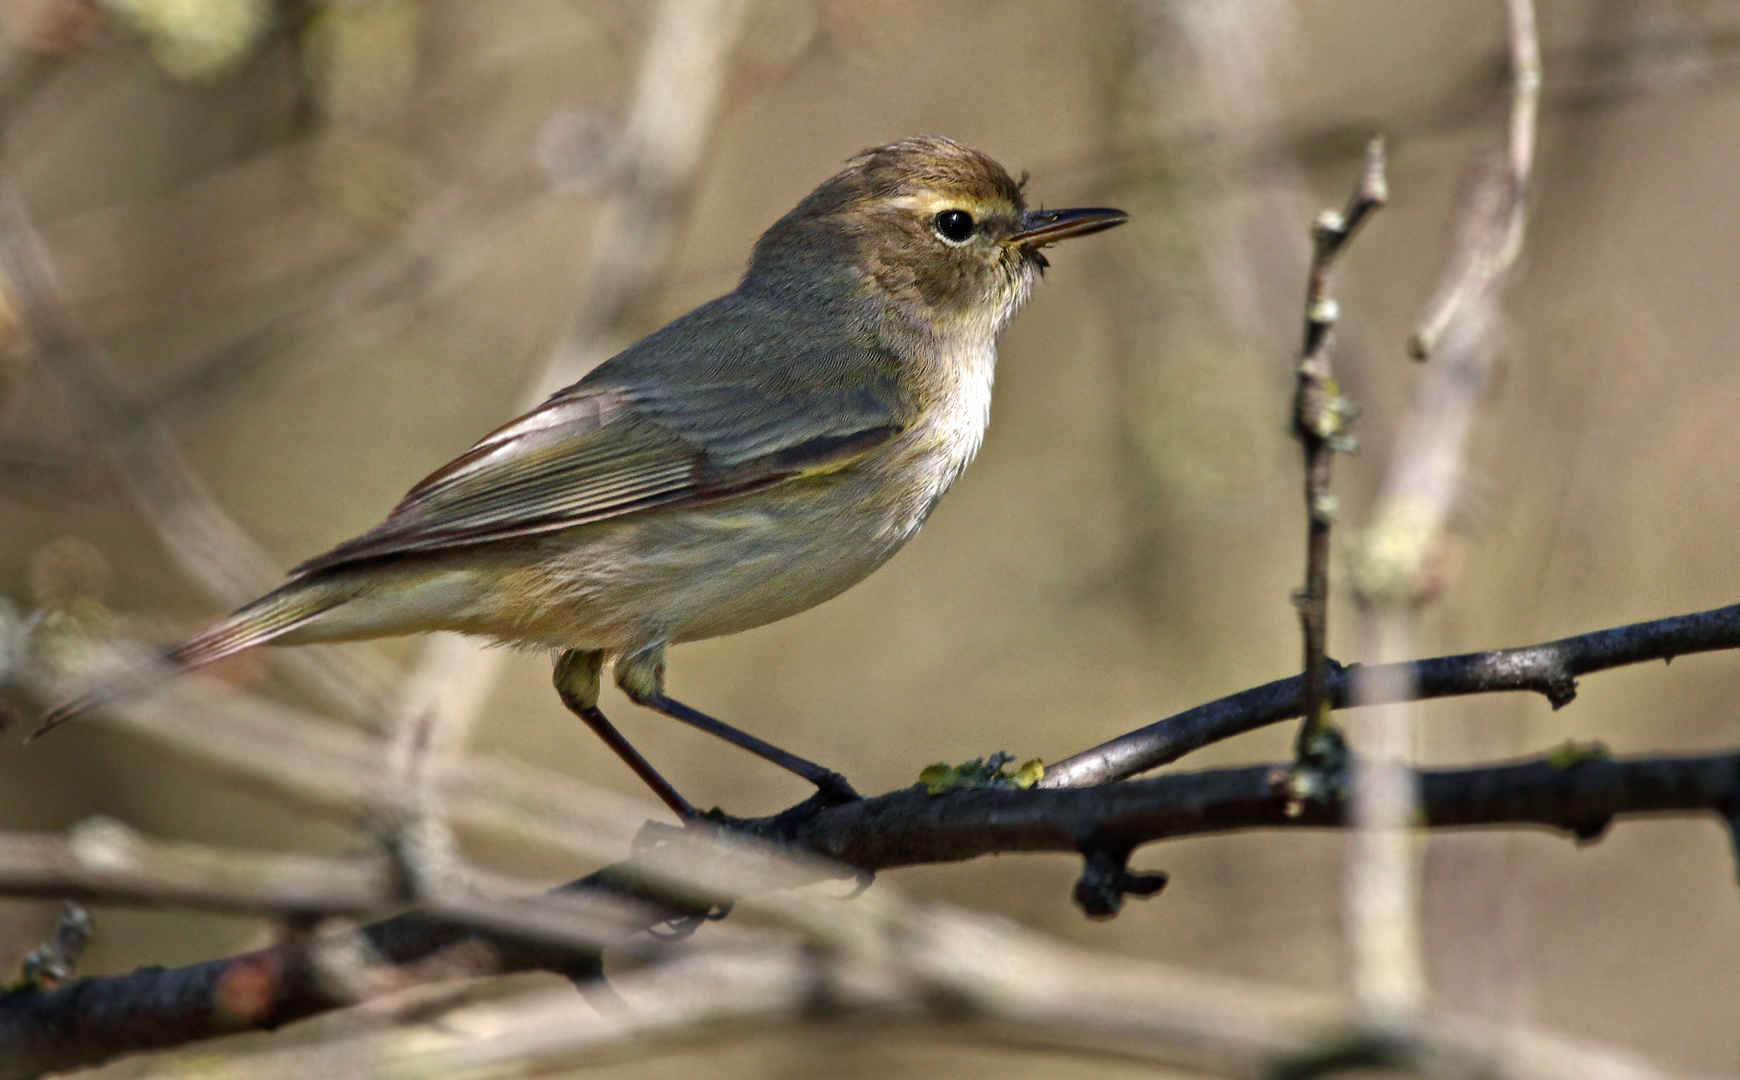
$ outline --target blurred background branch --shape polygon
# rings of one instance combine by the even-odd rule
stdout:
[[[39,366],[55,379],[87,429],[105,444],[107,456],[181,571],[212,599],[233,607],[276,586],[282,574],[268,556],[218,504],[183,457],[168,432],[135,412],[113,362],[100,351],[77,340],[56,300],[53,276],[40,243],[12,192],[0,192],[0,267],[6,295]],[[365,715],[385,676],[352,653],[318,648],[289,659],[286,665],[331,705],[353,716]]]
[[[1382,1033],[1347,995],[1344,835],[1286,815],[1271,782],[1301,702],[1289,613],[1297,468],[1286,442],[1287,378],[1310,210],[1340,198],[1370,132],[1385,131],[1395,204],[1341,272],[1336,374],[1379,455],[1337,467],[1342,545],[1331,549],[1328,654],[1367,663],[1327,671],[1334,706],[1413,699],[1432,823],[1533,822],[1592,836],[1614,811],[1729,812],[1731,726],[1731,657],[1616,673],[1565,714],[1579,674],[1738,644],[1730,501],[1710,497],[1740,465],[1726,433],[1736,391],[1722,281],[1740,273],[1729,229],[1740,24],[1724,6],[1653,0],[1543,6],[1534,36],[1550,82],[1530,86],[1520,4],[1138,0],[1109,4],[784,0],[504,5],[457,0],[0,0],[0,130],[13,207],[0,343],[0,675],[9,702],[26,708],[105,656],[168,641],[311,552],[364,527],[428,469],[649,327],[729,287],[754,236],[857,148],[920,131],[958,136],[1031,173],[1033,201],[1125,205],[1137,216],[1092,258],[1065,253],[1003,345],[995,423],[980,460],[903,557],[837,603],[755,633],[682,649],[681,695],[893,796],[807,819],[807,845],[882,872],[869,894],[844,904],[840,867],[705,858],[654,828],[633,782],[550,701],[544,657],[479,651],[454,640],[351,648],[312,671],[245,659],[22,751],[0,742],[0,823],[17,900],[0,903],[0,971],[58,937],[56,896],[88,895],[100,928],[76,963],[97,978],[27,1002],[136,1005],[143,985],[226,1006],[179,1035],[260,1028],[292,967],[321,1020],[103,1069],[103,1076],[372,1074],[394,1064],[505,1075],[585,1065],[588,1075],[1152,1075],[1154,1063],[1238,1075],[1381,1064],[1435,1074],[1638,1076],[1735,1072],[1725,1013],[1740,970],[1732,852],[1710,830],[1639,820],[1579,854],[1521,828],[1429,830],[1416,924],[1430,989]],[[751,814],[790,804],[795,787],[617,703],[638,743],[701,796]],[[1126,778],[1201,748],[1201,771],[1094,790],[902,794],[921,764],[1008,752],[1051,760],[1045,789]],[[557,909],[523,897],[631,853],[681,864],[651,886],[664,900]],[[1091,924],[1066,900],[1096,866],[1103,910],[1165,879],[1127,866],[1137,838],[1168,836],[1165,894]],[[1434,503],[1404,561],[1370,570],[1399,491],[1428,486]],[[1397,581],[1413,645],[1374,640],[1355,590],[1384,596]],[[579,976],[592,1004],[538,976],[476,979],[508,967]],[[76,351],[71,364],[43,349],[44,301]],[[1023,849],[1025,856],[899,868],[895,845],[914,860]],[[344,922],[406,908],[390,941]],[[1394,354],[1415,331],[1434,358],[1413,370]],[[143,862],[80,863],[77,851],[137,853]],[[612,941],[610,992],[598,980],[600,937]],[[1526,188],[1529,275],[1518,276]],[[1563,743],[1531,765],[1491,765]],[[1447,254],[1429,255],[1452,205]]]
[[[1420,609],[1450,588],[1440,549],[1465,465],[1467,442],[1497,351],[1500,294],[1523,247],[1543,75],[1533,0],[1508,0],[1511,92],[1507,153],[1477,159],[1464,186],[1442,284],[1408,345],[1416,360],[1432,360],[1404,416],[1368,528],[1359,536],[1350,563],[1353,587],[1364,612],[1365,655],[1403,679],[1413,670],[1398,663],[1418,654]],[[1346,868],[1346,912],[1355,994],[1376,1030],[1403,1025],[1426,1001],[1427,984],[1420,914],[1421,850],[1411,831],[1421,812],[1413,763],[1418,753],[1418,714],[1411,687],[1379,687],[1367,681],[1360,692],[1389,703],[1360,713],[1354,734],[1353,801],[1356,821]]]

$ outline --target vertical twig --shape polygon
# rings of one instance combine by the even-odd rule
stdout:
[[[1344,914],[1354,995],[1364,1022],[1378,1031],[1393,1030],[1416,1016],[1423,1003],[1427,984],[1419,916],[1419,847],[1412,828],[1419,819],[1420,794],[1412,757],[1417,728],[1417,705],[1399,700],[1356,713],[1351,795],[1353,820],[1344,872]],[[1387,607],[1368,620],[1367,651],[1378,658],[1412,648],[1416,619],[1411,611]],[[1399,666],[1382,666],[1380,678],[1366,680],[1359,691],[1377,701],[1392,693],[1408,694],[1411,673]]]
[[[1356,998],[1370,1025],[1393,1029],[1419,1014],[1427,987],[1418,912],[1420,864],[1412,828],[1419,819],[1418,779],[1413,764],[1418,719],[1409,669],[1385,662],[1416,655],[1419,608],[1443,592],[1444,583],[1435,568],[1444,530],[1459,491],[1469,431],[1496,352],[1497,300],[1523,244],[1541,73],[1532,0],[1508,0],[1513,81],[1507,150],[1501,161],[1477,167],[1465,189],[1444,279],[1409,347],[1416,359],[1434,358],[1401,429],[1372,521],[1351,564],[1354,590],[1368,616],[1367,655],[1388,683],[1365,678],[1355,690],[1355,701],[1396,703],[1362,711],[1355,743],[1360,752],[1354,763],[1353,830],[1346,873],[1346,911]]]
[[[1512,92],[1502,204],[1494,210],[1494,222],[1467,237],[1477,242],[1460,244],[1441,287],[1409,344],[1415,359],[1432,357],[1447,331],[1470,306],[1490,299],[1521,251],[1526,231],[1526,201],[1532,173],[1542,72],[1533,0],[1507,0],[1511,41]]]
[[[1353,447],[1350,425],[1357,411],[1339,391],[1328,351],[1340,311],[1329,290],[1337,260],[1365,220],[1387,200],[1383,139],[1375,138],[1369,143],[1361,176],[1344,212],[1323,211],[1312,225],[1313,254],[1307,290],[1303,347],[1297,369],[1294,428],[1304,450],[1308,530],[1305,587],[1297,599],[1304,644],[1305,718],[1298,740],[1298,756],[1304,765],[1330,767],[1338,757],[1340,739],[1331,722],[1328,690],[1327,619],[1329,538],[1337,507],[1330,491],[1332,454]]]

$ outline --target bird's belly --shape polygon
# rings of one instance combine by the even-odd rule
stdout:
[[[919,528],[935,497],[925,490],[894,497],[871,476],[803,481],[702,506],[659,510],[556,534],[540,544],[541,556],[519,571],[498,595],[518,598],[512,609],[490,619],[494,636],[557,647],[602,648],[616,653],[658,641],[676,643],[729,634],[786,618],[840,594],[881,566]],[[507,619],[516,623],[511,633],[501,632]]]

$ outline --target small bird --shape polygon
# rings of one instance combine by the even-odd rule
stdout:
[[[861,152],[764,233],[737,288],[646,336],[417,484],[379,526],[295,568],[286,584],[167,650],[168,666],[188,671],[266,642],[289,645],[446,630],[559,652],[554,679],[559,696],[683,819],[697,810],[630,745],[597,707],[603,664],[630,699],[742,747],[816,784],[827,802],[858,797],[843,777],[680,703],[664,693],[666,647],[757,627],[808,609],[862,581],[912,537],[976,453],[988,422],[997,339],[1047,265],[1043,246],[1120,225],[1128,215],[1115,209],[1027,210],[1020,182],[987,155],[944,137],[914,137]],[[96,703],[89,696],[62,704],[45,716],[44,731]]]

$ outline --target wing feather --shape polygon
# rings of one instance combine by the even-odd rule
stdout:
[[[294,570],[304,574],[367,560],[439,550],[549,532],[678,503],[707,500],[847,466],[904,429],[895,358],[878,348],[828,346],[813,317],[742,297],[726,298],[700,308],[643,340],[533,410],[498,429],[414,487],[381,525]],[[769,366],[764,359],[770,347],[784,352],[787,362]]]

